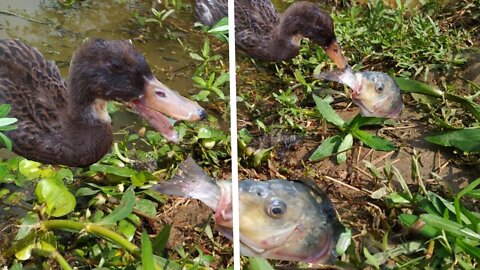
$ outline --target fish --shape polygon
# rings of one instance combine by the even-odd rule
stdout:
[[[290,261],[299,261],[317,264],[334,263],[337,256],[335,248],[340,235],[345,229],[337,218],[334,208],[326,193],[321,190],[314,182],[306,180],[295,181],[279,179],[260,181],[247,179],[239,181],[239,211],[241,254],[247,256]],[[229,239],[233,239],[232,185],[230,180],[215,180],[205,173],[195,162],[193,158],[189,157],[179,165],[177,175],[152,187],[155,191],[168,195],[198,199],[214,211],[214,219],[218,230]]]
[[[387,74],[382,72],[370,71],[362,71],[356,72],[349,66],[343,70],[339,69],[329,72],[323,72],[318,74],[314,74],[314,78],[337,82],[348,86],[351,90],[351,97],[353,102],[360,108],[362,116],[371,117],[398,118],[404,106],[403,98],[399,87],[396,83],[394,79]]]

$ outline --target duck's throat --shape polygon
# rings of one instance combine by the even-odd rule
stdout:
[[[107,124],[111,123],[111,119],[108,113],[107,108],[107,101],[99,98],[95,99],[91,106],[91,111],[90,113],[92,118],[97,120],[103,123]]]

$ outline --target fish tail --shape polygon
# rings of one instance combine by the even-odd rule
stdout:
[[[179,164],[177,174],[169,180],[160,183],[151,187],[154,190],[163,194],[182,197],[199,199],[210,207],[212,205],[216,207],[216,203],[215,200],[220,192],[220,188],[209,175],[204,172],[202,168],[198,166],[196,162],[189,156],[188,158]]]

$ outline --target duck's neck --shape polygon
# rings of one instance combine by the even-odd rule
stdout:
[[[69,95],[69,118],[67,131],[71,150],[80,160],[76,160],[75,162],[84,166],[94,163],[106,154],[110,150],[113,139],[110,118],[107,112],[107,101],[96,98],[97,99],[82,96],[82,93],[76,93],[71,91],[79,91],[68,87]],[[87,93],[90,91],[84,91]]]

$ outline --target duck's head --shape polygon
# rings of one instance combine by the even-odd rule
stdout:
[[[332,17],[327,13],[320,9],[316,4],[309,2],[301,1],[293,3],[282,15],[284,27],[292,29],[288,32],[294,31],[297,33],[290,33],[292,36],[297,37],[301,36],[309,39],[322,47],[335,64],[341,69],[345,69],[348,63],[344,56],[338,43],[334,31],[334,23]],[[297,38],[299,43],[301,41]]]
[[[203,119],[206,115],[205,110],[196,103],[178,94],[156,79],[142,54],[136,50],[130,42],[125,40],[113,40],[109,41],[98,39],[93,39],[85,42],[77,49],[72,59],[69,80],[70,95],[75,103],[86,104],[98,104],[98,101],[103,101],[113,100],[122,102],[130,106],[170,141],[178,142],[178,135],[170,122],[164,114],[177,120],[197,121]],[[95,108],[99,110],[104,110],[104,108]]]

